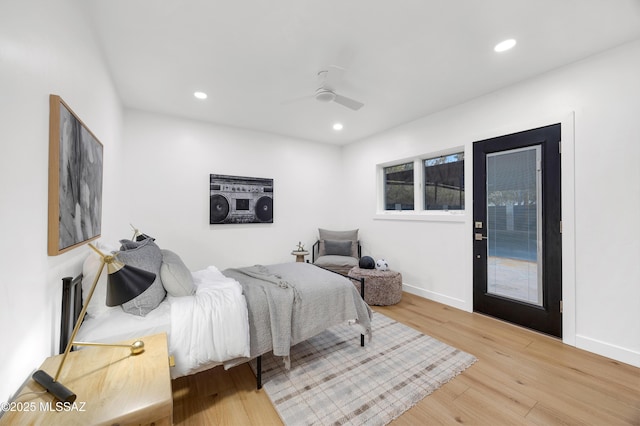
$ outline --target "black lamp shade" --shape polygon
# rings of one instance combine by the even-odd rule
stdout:
[[[106,304],[108,306],[117,306],[127,302],[133,299],[148,289],[155,280],[156,274],[144,270],[130,265],[125,265],[117,271],[108,274]]]
[[[136,236],[136,241],[138,242],[143,241],[146,239],[151,239],[153,242],[156,239],[146,234],[142,233]]]

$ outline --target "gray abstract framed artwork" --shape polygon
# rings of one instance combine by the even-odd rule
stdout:
[[[101,231],[103,165],[103,146],[100,142],[59,96],[50,94],[50,136],[49,159],[48,246],[48,254],[53,256],[66,252],[84,243],[99,238]]]
[[[210,174],[210,224],[266,223],[273,223],[273,179]]]

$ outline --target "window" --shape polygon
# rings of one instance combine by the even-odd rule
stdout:
[[[377,201],[376,218],[395,220],[459,221],[464,218],[465,204],[464,148],[459,146],[454,148],[442,151],[377,165]]]
[[[464,210],[465,206],[464,181],[464,152],[459,153],[450,154],[424,160],[424,210]]]
[[[414,164],[412,162],[388,167],[384,167],[384,200],[385,210],[414,210]]]

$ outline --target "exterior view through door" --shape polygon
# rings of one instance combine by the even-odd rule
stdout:
[[[541,128],[476,142],[473,149],[474,201],[473,206],[474,310],[557,337],[562,337],[561,302],[561,246],[560,123]]]

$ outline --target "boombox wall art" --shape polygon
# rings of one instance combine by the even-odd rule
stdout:
[[[210,174],[210,224],[251,223],[273,223],[273,179],[244,177]]]

